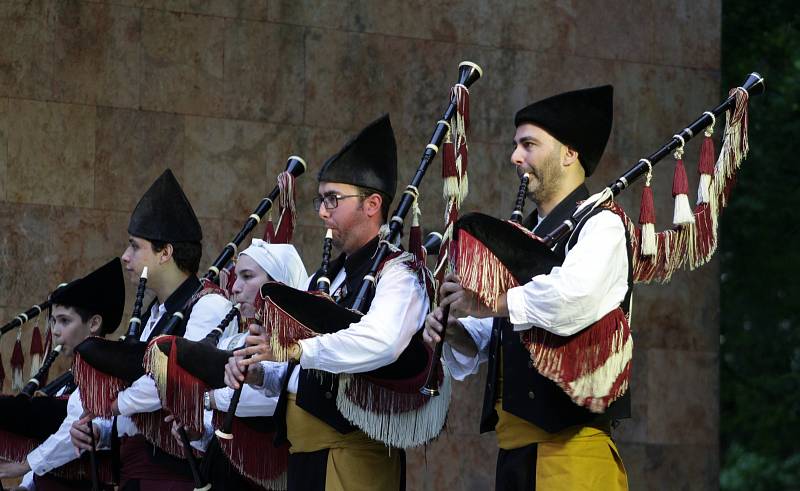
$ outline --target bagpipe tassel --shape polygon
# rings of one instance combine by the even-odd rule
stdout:
[[[5,375],[4,364],[2,359],[2,355],[0,352],[0,393],[2,393],[3,392],[6,374]]]
[[[675,204],[673,222],[674,225],[686,225],[694,223],[694,215],[688,199],[688,180],[682,157],[682,146],[680,151],[676,151],[676,162],[673,180],[672,194],[675,200]]]
[[[421,211],[415,198],[412,207],[412,224],[409,233],[409,250],[415,257],[417,261],[425,263],[426,255],[423,247],[422,234],[420,224],[420,219]]]
[[[17,392],[21,391],[25,384],[23,377],[24,357],[20,336],[21,331],[18,331],[17,339],[16,339],[12,354],[10,361],[12,372],[12,391]]]
[[[271,211],[270,213],[261,239],[268,243],[273,243],[275,239],[275,231]]]
[[[642,193],[639,220],[642,229],[641,236],[641,254],[644,256],[655,256],[657,252],[657,239],[655,231],[655,223],[656,219],[653,192],[650,185],[651,177],[651,172],[649,172]]]
[[[42,364],[44,352],[44,347],[42,339],[41,331],[37,322],[33,329],[32,334],[29,353],[31,357],[30,372],[31,377],[35,376]],[[40,381],[41,385],[45,385],[46,381]]]
[[[442,146],[442,167],[443,189],[443,195],[445,199],[455,199],[459,193],[459,186],[458,171],[456,165],[456,160],[454,138],[452,126],[448,125],[448,130],[444,138]]]
[[[274,242],[281,244],[290,244],[292,239],[295,225],[296,216],[295,199],[295,177],[288,172],[282,172],[277,178],[280,191],[279,200],[279,205],[280,213],[277,226],[275,231]]]
[[[707,262],[713,254],[716,247],[717,238],[715,210],[717,206],[712,205],[712,176],[715,170],[715,151],[712,137],[714,122],[713,113],[707,113],[712,115],[712,123],[705,129],[705,137],[701,146],[698,166],[699,180],[697,205],[695,210],[696,232],[692,261],[690,267],[695,268]]]

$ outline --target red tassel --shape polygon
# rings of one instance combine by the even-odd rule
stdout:
[[[12,391],[20,391],[24,385],[23,376],[22,376],[24,364],[24,356],[21,341],[18,337],[15,343],[10,361],[12,372]]]
[[[442,144],[442,178],[457,177],[456,159],[455,158],[454,144],[450,138],[446,141]]]
[[[273,223],[271,215],[270,215],[266,224],[262,238],[265,242],[269,243],[273,243],[275,236],[275,232]]]
[[[654,201],[653,192],[651,186],[644,186],[642,193],[639,220],[639,224],[655,224],[656,220]]]
[[[32,334],[30,349],[30,355],[43,355],[44,352],[41,332],[38,323],[34,328]]]
[[[701,146],[698,167],[698,172],[701,174],[706,174],[711,175],[714,173],[715,161],[715,151],[713,139],[709,136],[705,137]]]
[[[681,194],[688,195],[688,180],[685,168],[683,163],[683,159],[678,159],[676,162],[673,180],[672,194],[673,198]]]
[[[237,276],[235,272],[235,268],[233,264],[231,264],[228,270],[228,276],[226,286],[225,284],[225,289],[229,294],[232,293],[233,287],[237,279]]]
[[[293,235],[294,227],[294,221],[290,210],[287,208],[282,211],[278,226],[274,236],[273,243],[282,244],[286,244],[290,243]]]
[[[2,358],[2,354],[0,352],[0,393],[3,393],[4,389],[5,376],[6,376],[4,368],[4,366]]]
[[[415,256],[418,261],[425,261],[425,251],[423,250],[422,237],[421,227],[418,225],[413,225],[410,229],[409,236],[409,251]]]
[[[45,346],[44,348],[45,352],[49,353],[52,349],[53,348],[52,329],[47,328],[47,333],[45,339]]]

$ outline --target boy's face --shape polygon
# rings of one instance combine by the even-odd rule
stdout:
[[[99,330],[100,317],[95,315],[84,322],[75,310],[71,307],[59,305],[55,305],[52,309],[51,316],[53,341],[54,345],[62,345],[61,355],[71,356],[75,347],[92,334],[93,326],[95,331]]]
[[[148,277],[154,272],[159,264],[159,257],[158,253],[154,252],[151,242],[145,239],[129,235],[128,246],[121,257],[122,262],[125,269],[131,282],[137,285],[143,269],[148,266]]]

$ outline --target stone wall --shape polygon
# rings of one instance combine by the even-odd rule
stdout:
[[[408,182],[456,79],[458,62],[466,58],[482,65],[485,75],[471,90],[470,195],[464,208],[507,216],[518,184],[509,163],[514,112],[530,101],[562,91],[610,82],[615,86],[615,121],[611,140],[590,188],[597,190],[719,100],[720,1],[490,1],[175,0],[57,1],[0,1],[0,318],[3,322],[40,299],[57,283],[79,276],[125,250],[128,215],[142,192],[165,167],[172,167],[193,203],[205,231],[204,265],[223,247],[274,181],[289,155],[302,155],[311,167],[299,183],[299,220],[296,241],[310,271],[319,261],[322,231],[310,203],[316,188],[315,175],[322,161],[362,126],[384,112],[390,112],[398,140],[401,184]],[[715,489],[718,475],[718,268],[714,262],[694,274],[678,274],[669,285],[637,287],[633,313],[636,344],[633,385],[634,417],[615,432],[634,489]],[[483,375],[456,386],[447,431],[436,443],[408,454],[409,489],[491,489],[494,475],[495,437],[477,434]],[[436,228],[441,224],[441,184],[435,169],[421,187],[425,227]],[[671,165],[667,162],[654,178],[660,229],[671,215]],[[619,200],[637,216],[639,185]],[[7,383],[13,334],[1,339]],[[688,150],[687,162],[696,162],[697,144]],[[129,308],[135,289],[129,286]]]

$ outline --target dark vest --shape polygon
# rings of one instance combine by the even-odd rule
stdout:
[[[336,398],[338,391],[338,377],[333,374],[316,370],[307,370],[300,368],[296,404],[300,407],[324,422],[340,433],[345,434],[358,429],[343,417],[336,406]],[[346,273],[345,281],[336,291],[332,292],[334,300],[339,304],[348,307],[352,306],[362,283],[363,278],[368,272],[372,264],[374,255],[379,245],[377,237],[348,257],[341,255],[329,264],[329,278],[335,278],[343,267]],[[363,311],[368,312],[374,295],[374,289],[368,293]],[[312,278],[309,284],[309,289],[315,289],[320,272],[318,271]]]
[[[200,282],[195,275],[190,275],[165,301],[165,312],[156,324],[148,338],[147,342],[151,341],[154,337],[164,333],[162,332],[175,312],[188,307],[183,320],[172,334],[176,336],[183,336],[186,329],[186,324],[191,314],[191,307],[194,305],[188,305],[194,294],[200,286]],[[146,324],[151,314],[151,308],[156,301],[154,300],[142,315],[142,325]]]
[[[630,390],[622,397],[610,405],[604,414],[598,415],[574,403],[565,392],[535,369],[527,351],[507,318],[494,320],[489,348],[488,371],[480,428],[481,432],[493,431],[498,421],[498,416],[496,411],[498,372],[501,348],[503,365],[503,382],[502,405],[504,410],[549,432],[554,433],[570,426],[620,419],[630,417]],[[560,203],[542,222],[536,230],[537,235],[543,236],[553,231],[575,211],[577,202],[590,197],[587,188],[581,185]],[[574,247],[585,219],[576,228],[571,235],[556,244],[554,251],[563,263],[567,246]],[[632,272],[630,252],[628,250],[628,289],[622,308],[627,312],[632,288]],[[530,230],[536,223],[537,215],[535,211],[522,222]],[[602,210],[596,209],[590,217]],[[630,240],[626,233],[626,240],[629,245]]]

